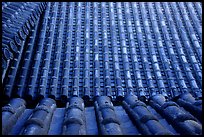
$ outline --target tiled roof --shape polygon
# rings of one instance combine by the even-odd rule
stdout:
[[[2,95],[2,103],[7,106],[2,107],[2,134],[9,134],[16,135],[20,134],[29,135],[34,134],[47,135],[78,135],[105,135],[109,134],[153,135],[202,135],[202,3],[198,2],[2,2],[2,82],[3,86]]]
[[[2,70],[3,68],[2,75],[2,83],[3,81],[7,75],[6,73],[9,73],[6,71],[10,71],[9,76],[8,74],[9,80],[10,81],[5,83],[9,84],[7,86],[8,88],[12,88],[15,78],[16,72],[17,74],[18,65],[20,61],[22,58],[22,53],[24,49],[24,45],[29,45],[29,43],[25,42],[26,38],[28,38],[31,30],[35,25],[36,27],[36,21],[45,9],[46,5],[45,3],[35,2],[2,2]]]
[[[40,98],[49,97],[54,99],[63,101],[73,96],[78,96],[90,101],[99,96],[108,96],[117,101],[121,99],[127,93],[134,93],[140,98],[147,99],[153,95],[160,93],[166,97],[171,98],[185,92],[190,92],[194,97],[198,98],[202,97],[202,28],[202,7],[200,2],[186,2],[173,3],[164,2],[158,3],[150,2],[146,3],[142,2],[137,3],[119,2],[98,3],[96,2],[62,2],[30,3],[31,2],[16,3],[10,2],[2,4],[3,24],[3,51],[2,66],[4,71],[2,79],[4,87],[4,98],[20,97],[25,99],[34,100]],[[22,26],[23,22],[26,33],[29,29],[29,35],[21,38],[21,33],[13,37]],[[9,16],[12,14],[6,14],[11,11],[17,10],[19,15],[18,24]],[[10,21],[11,28],[6,29]]]
[[[133,94],[126,95],[123,101],[118,105],[114,105],[108,96],[101,96],[97,98],[92,105],[86,106],[83,99],[79,97],[74,97],[70,98],[65,107],[61,108],[57,107],[56,102],[50,98],[45,98],[40,101],[34,109],[28,108],[26,103],[23,99],[17,98],[11,99],[9,103],[2,108],[2,134],[19,135],[19,134],[26,135],[75,135],[124,135],[174,135],[184,134],[191,135],[198,135],[202,133],[202,125],[200,120],[201,116],[199,117],[193,115],[194,108],[187,110],[177,103],[185,98],[184,96],[190,96],[189,92],[185,94],[174,101],[171,100],[167,101],[163,95],[159,94],[152,97],[147,103],[140,100]],[[202,107],[195,104],[195,102],[185,101],[189,103],[199,111]],[[200,103],[200,100],[195,101]]]

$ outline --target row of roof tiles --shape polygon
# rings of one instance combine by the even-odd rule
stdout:
[[[202,134],[202,99],[202,75],[202,7],[200,3],[165,3],[111,3],[66,3],[56,2],[52,3],[12,2],[2,2],[2,9],[3,37],[2,41],[3,49],[2,66],[3,70],[2,77],[4,88],[3,94],[5,98],[19,97],[29,100],[42,99],[34,109],[29,109],[23,99],[12,99],[9,104],[2,108],[2,133],[15,135],[20,134],[28,135],[33,134],[104,134],[142,134],[146,135],[177,134]],[[68,103],[65,108],[59,108],[55,103],[61,100]],[[84,100],[88,101],[91,106],[84,106]],[[89,102],[93,99],[94,105]],[[119,104],[114,106],[112,102]]]
[[[148,103],[140,100],[134,94],[129,94],[121,101],[120,105],[114,105],[109,97],[105,96],[101,96],[96,99],[93,104],[89,106],[85,106],[83,98],[77,97],[73,97],[68,100],[65,108],[59,108],[54,100],[50,98],[45,98],[40,101],[34,109],[28,109],[26,103],[23,99],[17,98],[11,99],[9,103],[6,106],[2,107],[2,134],[19,135],[17,134],[26,135],[61,135],[59,134],[68,135],[92,135],[96,134],[109,135],[136,134],[134,135],[176,135],[180,134],[191,135],[202,135],[202,122],[201,120],[202,100],[195,100],[190,93],[183,93],[177,100],[173,101],[171,100],[167,101],[163,95],[159,94],[151,97]]]
[[[9,67],[4,79],[4,96],[8,98],[15,97],[27,98],[32,99],[48,97],[58,100],[65,100],[70,97],[77,96],[92,100],[94,97],[104,95],[109,96],[116,100],[121,98],[127,93],[133,92],[140,98],[148,98],[159,93],[169,98],[177,96],[184,92],[191,92],[195,98],[202,98],[202,68],[201,64],[202,50],[202,26],[201,7],[200,3],[165,3],[122,3],[118,2],[114,3],[81,3],[49,2],[44,4],[44,12],[40,14],[41,18],[36,19],[36,23],[29,33],[28,40],[23,42],[21,50],[19,54],[14,56],[13,62]],[[5,4],[2,4],[3,11],[6,10]],[[31,2],[26,5],[32,5]]]
[[[14,64],[19,64],[18,61],[20,61],[22,52],[23,52],[24,46],[25,41],[28,36],[31,29],[35,26],[36,22],[39,18],[39,17],[45,9],[46,7],[46,3],[34,2],[9,2],[7,3],[3,3],[2,6],[2,70],[3,68],[2,75],[2,81],[3,83],[5,77],[8,70],[9,69],[13,69],[13,75],[15,78],[15,74],[18,67],[18,65],[13,66],[11,66],[15,68],[10,68],[13,60]],[[12,78],[9,79],[12,81]]]

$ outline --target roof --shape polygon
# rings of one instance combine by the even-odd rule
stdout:
[[[70,134],[105,135],[109,134],[156,135],[169,135],[174,134],[189,135],[202,134],[202,14],[202,3],[198,2],[2,2],[2,82],[3,86],[2,95],[2,134],[23,134],[27,135],[34,134],[47,134],[51,135]]]
[[[201,116],[202,100],[194,100],[191,94],[185,93],[176,100],[174,101],[170,100],[166,100],[164,96],[160,94],[153,96],[147,103],[140,100],[134,94],[128,94],[118,105],[114,105],[109,97],[105,96],[101,96],[97,98],[92,105],[86,106],[83,99],[79,97],[73,97],[68,100],[65,107],[59,108],[54,100],[50,98],[45,98],[39,101],[35,108],[28,108],[29,104],[26,104],[26,101],[20,98],[11,99],[9,103],[2,108],[2,134],[19,135],[70,135],[141,135],[196,135],[202,134],[202,129]],[[191,104],[191,109],[186,109],[185,104]],[[194,101],[192,102],[184,98],[188,96]],[[199,116],[193,115],[198,114]]]
[[[152,2],[148,3],[140,2],[125,3],[115,2],[106,3],[88,2],[61,2],[29,3],[25,2],[23,6],[28,12],[18,12],[25,23],[28,19],[29,15],[33,18],[33,27],[23,27],[30,31],[26,41],[18,35],[21,42],[17,53],[12,52],[12,46],[17,46],[18,40],[11,44],[4,53],[3,62],[3,67],[7,65],[3,79],[4,90],[3,94],[6,99],[14,97],[18,97],[31,100],[35,100],[47,97],[62,101],[73,96],[78,96],[91,101],[98,96],[108,96],[117,101],[124,97],[125,94],[132,92],[140,98],[147,99],[153,95],[159,93],[169,98],[175,97],[184,92],[190,92],[195,98],[202,98],[202,37],[202,7],[200,2],[188,2],[170,3],[166,2],[156,3]],[[10,2],[2,4],[3,13],[22,4]],[[9,50],[14,55],[12,59],[6,58]],[[7,29],[3,27],[3,44]],[[3,26],[9,25],[7,22],[3,22]],[[13,40],[11,36],[10,40]]]

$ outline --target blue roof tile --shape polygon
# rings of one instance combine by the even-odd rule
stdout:
[[[173,134],[168,130],[167,130],[159,123],[158,118],[153,115],[148,109],[146,105],[146,104],[141,101],[139,101],[137,97],[135,95],[131,95],[131,94],[126,96],[123,102],[123,106],[134,120],[135,123],[139,128],[142,133],[148,135],[168,135]]]
[[[7,105],[2,108],[2,134],[17,135],[21,134],[34,135],[121,135],[119,134],[128,135],[177,135],[182,134],[191,135],[202,134],[202,123],[196,119],[201,119],[201,115],[194,116],[189,113],[193,113],[189,108],[183,107],[182,103],[178,104],[172,100],[166,101],[163,95],[159,94],[151,97],[149,102],[144,102],[140,100],[134,94],[128,94],[121,102],[114,106],[109,96],[102,96],[95,98],[94,102],[86,104],[82,98],[78,97],[73,97],[65,102],[66,107],[59,107],[53,99],[47,98],[40,100],[36,107],[30,109],[31,106],[27,103],[26,107],[24,99],[15,98],[11,100]],[[183,98],[180,96],[177,101]]]
[[[101,96],[99,97],[98,97],[96,102],[95,103],[95,108],[97,120],[99,126],[100,132],[100,134],[105,135],[120,135],[122,134],[122,130],[121,129],[119,120],[116,117],[116,113],[115,115],[114,108],[112,102],[111,102],[109,97],[105,96]]]
[[[180,132],[182,134],[201,134],[202,132],[202,126],[197,119],[190,114],[191,113],[186,113],[178,104],[172,101],[166,101],[166,99],[161,95],[159,94],[152,97],[151,97],[150,101],[150,105],[154,108],[168,120],[174,127],[178,127],[178,132]]]
[[[56,105],[54,100],[48,98],[48,99],[41,100],[34,110],[33,110],[32,114],[24,124],[24,125],[23,129],[22,129],[20,134],[25,135],[33,135],[31,134],[39,135],[43,135],[48,133],[49,128],[51,121],[51,119],[56,108]]]
[[[198,2],[106,2],[94,2],[2,2],[2,66],[3,102],[11,101],[10,105],[2,107],[2,117],[4,122],[2,128],[3,134],[74,134],[137,134],[201,134],[202,128],[202,13],[202,3]],[[29,109],[37,104],[36,109]]]
[[[2,122],[3,120],[2,127],[2,134],[6,134],[11,131],[11,130],[13,126],[16,122],[20,116],[24,111],[26,108],[25,103],[26,103],[23,99],[17,98],[19,99],[14,99],[10,100],[10,101],[6,106],[2,107]]]
[[[66,135],[82,135],[86,134],[85,121],[84,107],[84,103],[82,99],[75,97],[72,97],[67,105],[65,114],[64,118],[63,127],[63,134]]]

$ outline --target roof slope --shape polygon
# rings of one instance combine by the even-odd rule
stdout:
[[[141,2],[123,3],[118,2],[102,3],[93,2],[89,3],[72,2],[68,3],[64,2],[32,3],[20,4],[21,3],[2,3],[3,20],[7,18],[7,14],[10,10],[14,10],[18,7],[23,9],[18,12],[20,15],[18,21],[22,20],[26,22],[32,10],[35,10],[32,17],[34,22],[33,27],[29,27],[32,21],[24,27],[23,31],[30,33],[24,37],[18,34],[19,38],[22,43],[18,43],[18,37],[13,37],[17,32],[16,28],[21,27],[21,21],[19,26],[12,25],[8,33],[3,33],[3,42],[5,45],[2,61],[2,66],[4,70],[3,77],[3,83],[4,89],[3,94],[6,99],[15,97],[19,97],[30,100],[35,100],[40,98],[49,97],[58,100],[66,101],[66,99],[76,95],[86,100],[94,100],[94,97],[101,96],[109,96],[115,101],[122,99],[126,93],[133,93],[141,99],[147,99],[156,94],[163,94],[166,98],[170,98],[189,92],[196,98],[202,98],[202,24],[202,5],[198,2],[181,2],[177,3],[171,2],[152,3],[152,2],[145,3]],[[9,43],[4,43],[6,37],[13,41],[8,49]],[[3,26],[7,26],[10,22],[3,22]],[[15,50],[18,44],[21,49]],[[4,32],[8,29],[3,28]],[[37,7],[41,4],[41,8]]]
[[[2,135],[8,135],[202,135],[202,4],[198,2],[121,2],[26,2],[2,2],[2,65],[3,101],[8,105],[2,106]]]

